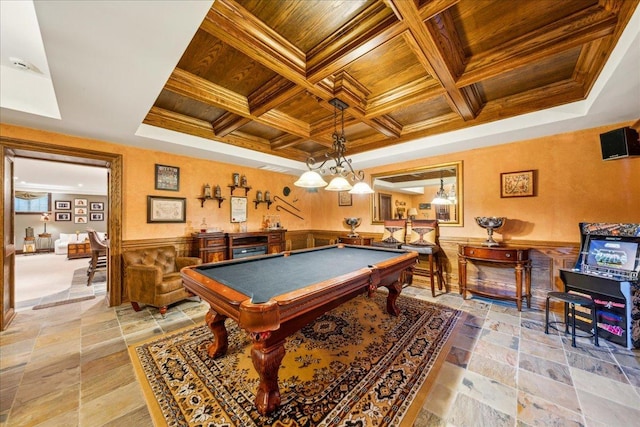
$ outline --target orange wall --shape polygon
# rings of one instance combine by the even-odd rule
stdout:
[[[631,123],[621,123],[616,125],[602,127],[428,158],[366,170],[367,174],[443,163],[462,160],[464,172],[464,227],[441,227],[441,236],[482,238],[486,236],[486,231],[475,224],[474,218],[478,216],[503,216],[508,218],[507,225],[493,237],[497,239],[566,242],[578,242],[580,237],[577,224],[582,221],[593,222],[631,222],[640,223],[640,157],[603,161],[601,156],[599,135],[609,130],[631,125]],[[537,176],[537,190],[536,197],[500,198],[500,173],[535,169]],[[358,231],[381,231],[381,226],[362,225]]]
[[[505,216],[509,221],[500,234],[496,233],[495,238],[541,241],[574,242],[580,240],[576,223],[584,221],[623,222],[640,222],[640,158],[601,161],[599,134],[628,124],[621,124],[427,158],[366,170],[367,175],[398,169],[432,165],[462,160],[464,171],[464,227],[441,227],[442,237],[484,237],[487,233],[475,224],[474,216]],[[233,172],[245,174],[252,189],[248,198],[248,230],[260,229],[263,215],[279,214],[284,227],[290,230],[316,229],[321,230],[349,230],[342,220],[346,217],[356,216],[364,218],[358,231],[382,233],[382,225],[372,225],[370,196],[353,195],[352,206],[338,206],[338,194],[321,190],[315,193],[293,186],[294,176],[171,154],[125,146],[111,143],[0,124],[0,136],[85,148],[122,154],[124,161],[124,207],[123,240],[187,235],[198,228],[204,216],[208,225],[222,227],[226,232],[235,230],[230,223],[229,187]],[[187,198],[187,224],[146,224],[146,200],[147,194]],[[536,170],[538,182],[536,197],[500,199],[500,172]],[[156,163],[180,167],[180,192],[154,190],[154,167]],[[274,203],[268,211],[265,203],[255,209],[253,202],[257,190],[270,191],[298,208],[299,212],[282,203],[277,203],[304,218],[300,219],[284,211],[277,212]],[[215,201],[208,201],[202,209],[198,198],[205,183],[221,185],[225,199],[220,210]],[[282,196],[285,185],[292,189],[289,197]]]

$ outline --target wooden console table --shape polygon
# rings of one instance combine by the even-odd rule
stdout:
[[[356,237],[340,236],[338,238],[338,243],[342,243],[346,244],[355,245],[370,246],[373,239],[370,237],[364,237],[360,236]]]
[[[467,292],[490,298],[515,301],[517,305],[518,310],[521,311],[522,305],[522,299],[526,298],[527,304],[527,308],[531,308],[531,262],[528,248],[519,248],[487,247],[464,245],[459,245],[458,257],[460,292],[465,299]],[[487,292],[477,289],[467,289],[467,271],[466,269],[468,261],[478,261],[500,265],[515,266],[515,296],[509,295],[504,295]],[[522,284],[523,280],[523,269],[524,271],[525,293],[523,294]]]

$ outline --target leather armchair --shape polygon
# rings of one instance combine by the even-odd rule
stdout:
[[[183,285],[180,273],[181,268],[192,265],[201,264],[201,259],[197,257],[178,257],[174,246],[161,246],[163,247],[147,248],[125,251],[123,255],[124,277],[125,285],[134,311],[141,311],[139,303],[159,307],[160,314],[164,317],[169,305],[193,296]]]

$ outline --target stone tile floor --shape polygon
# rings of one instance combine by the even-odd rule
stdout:
[[[460,333],[453,337],[453,345],[414,426],[640,426],[640,350],[630,351],[602,340],[599,348],[587,339],[578,339],[578,347],[572,349],[570,339],[557,332],[544,335],[544,313],[530,308],[519,313],[513,304],[477,299],[463,300],[459,295],[451,293],[432,298],[428,290],[412,286],[404,289],[402,293],[461,309],[470,313]],[[171,307],[164,320],[153,307],[135,313],[128,303],[109,309],[102,298],[39,310],[22,310],[8,329],[0,334],[0,426],[152,426],[151,420],[127,352],[128,345],[202,321],[209,306],[189,300]]]

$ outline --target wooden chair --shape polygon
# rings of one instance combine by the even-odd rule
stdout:
[[[439,233],[438,220],[413,220],[411,224],[411,231],[407,243],[400,245],[402,249],[410,250],[418,252],[418,265],[413,272],[417,275],[429,276],[432,296],[435,297],[435,278],[437,275],[438,281],[438,289],[442,290],[444,285],[448,293],[448,289],[444,280],[438,256],[440,249],[438,242]]]
[[[407,220],[403,219],[398,220],[384,220],[384,229],[382,239],[381,241],[374,241],[370,244],[373,246],[399,249],[405,242]]]
[[[107,257],[108,245],[100,239],[96,231],[88,228],[88,235],[91,251],[91,257],[87,271],[88,280],[87,281],[87,286],[90,286],[96,271],[101,270],[107,271]]]

